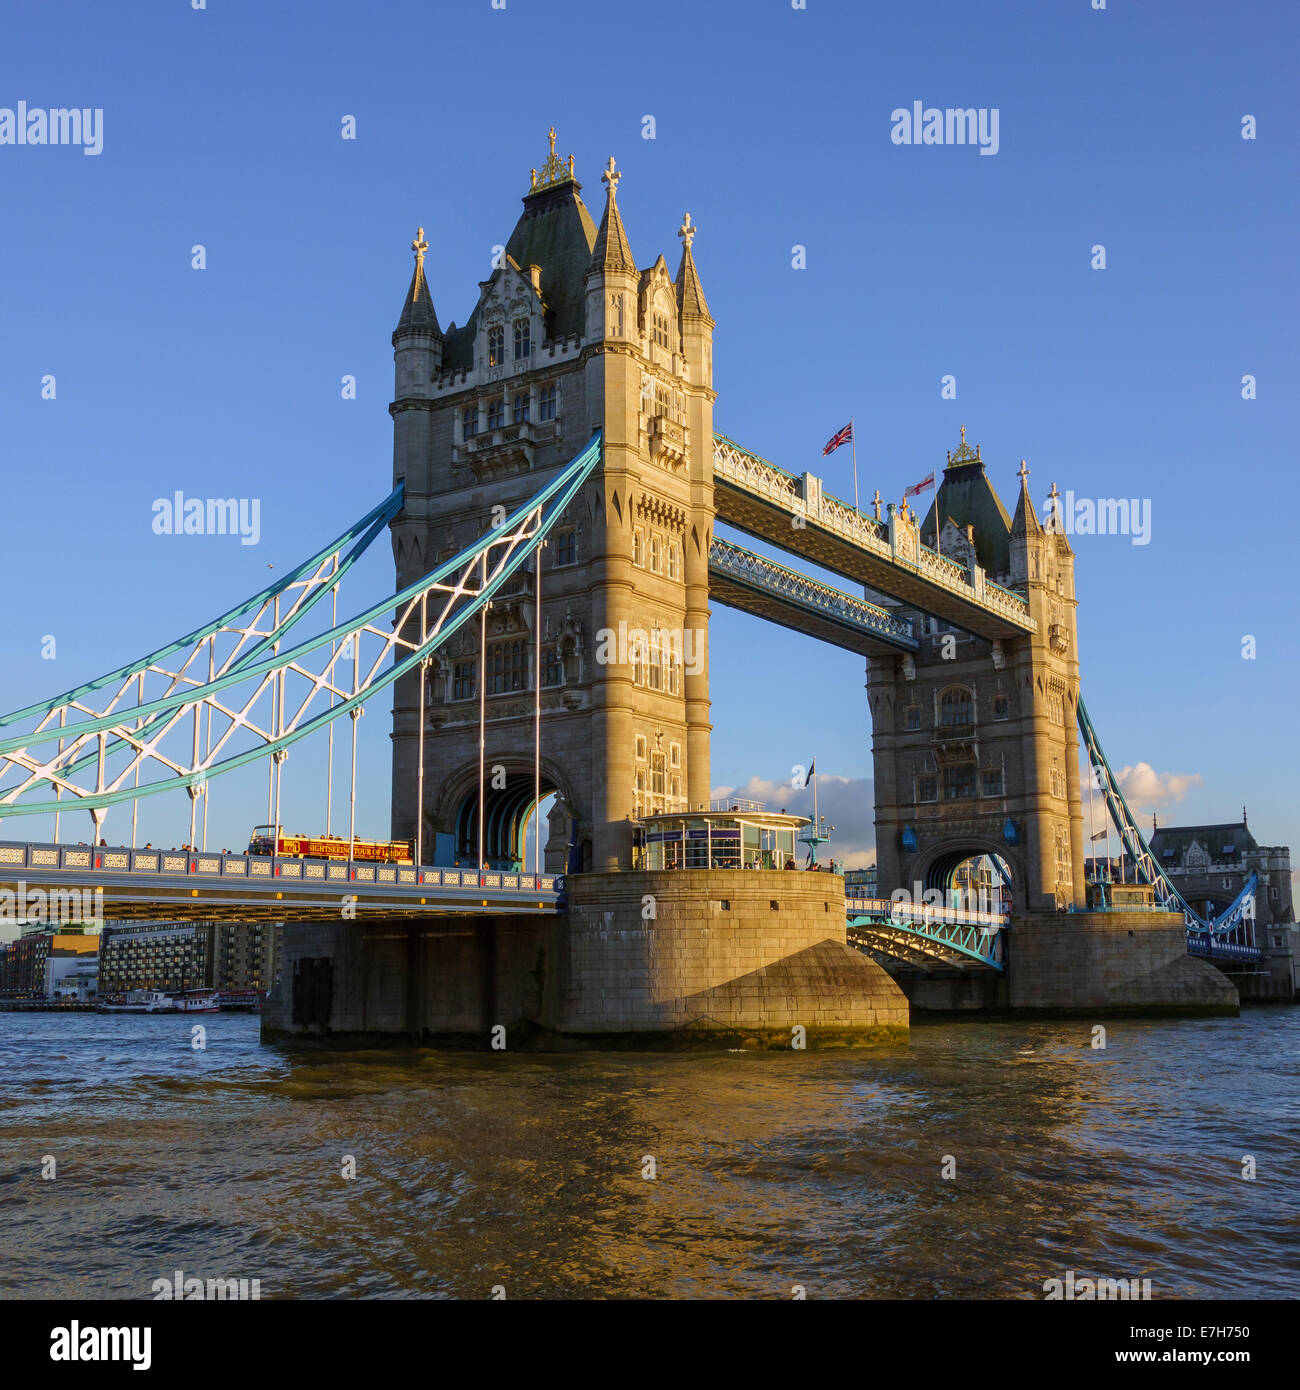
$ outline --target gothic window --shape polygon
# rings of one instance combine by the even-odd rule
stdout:
[[[906,708],[905,713],[905,729],[908,731],[915,731],[919,730],[921,726],[920,721],[921,712],[919,706],[915,705],[911,705]]]
[[[1009,698],[1005,695],[997,695],[993,702],[993,719],[996,721],[1004,721],[1009,719]]]
[[[656,630],[651,633],[647,665],[647,685],[650,689],[659,690],[663,688],[663,667],[661,663],[660,642],[660,633]]]
[[[550,421],[555,419],[557,414],[557,388],[553,385],[541,390],[539,397],[539,421]]]
[[[972,722],[970,692],[962,687],[951,687],[943,692],[940,702],[940,727],[948,727],[967,725]]]
[[[624,303],[622,294],[611,295],[611,336],[624,337]]]
[[[638,567],[645,567],[645,555],[644,534],[641,528],[637,526],[633,533],[632,563]]]
[[[489,404],[487,416],[487,427],[489,431],[500,429],[504,422],[504,403],[499,400],[494,400]]]
[[[944,800],[951,800],[968,798],[975,796],[975,770],[969,766],[949,766],[943,771]]]
[[[476,693],[476,663],[473,659],[454,663],[453,672],[453,700],[462,700],[472,698]]]
[[[937,801],[937,779],[932,776],[924,776],[918,779],[918,802],[932,802]]]
[[[985,769],[981,775],[981,795],[988,797],[994,797],[1001,796],[1003,791],[1003,784],[1002,771],[999,767],[995,769]]]
[[[1064,706],[1063,697],[1060,691],[1052,690],[1049,695],[1049,715],[1053,722],[1059,726],[1064,723]]]
[[[463,413],[462,420],[464,438],[468,440],[476,434],[478,429],[478,409],[476,405],[465,408]]]
[[[505,360],[504,347],[504,327],[500,325],[494,325],[488,329],[488,367],[497,367],[503,365]]]
[[[678,580],[681,576],[681,559],[679,546],[676,541],[669,541],[667,555],[667,571],[669,579]]]
[[[656,344],[665,349],[669,347],[669,321],[667,315],[656,311],[653,315],[653,339]]]
[[[1058,764],[1054,758],[1050,771],[1050,788],[1052,797],[1063,798],[1065,794],[1064,778]]]
[[[522,639],[495,643],[488,651],[486,670],[486,694],[493,695],[526,690],[528,686],[527,675],[526,646]]]
[[[645,736],[639,734],[635,739],[635,756],[638,761],[645,761],[647,754],[647,742]]]
[[[637,770],[635,777],[635,811],[638,816],[641,814],[645,789],[645,772],[642,770]]]
[[[513,422],[517,424],[528,421],[530,417],[530,401],[528,393],[519,393],[514,397],[513,406]]]
[[[514,320],[513,331],[513,341],[514,357],[516,361],[527,358],[531,352],[530,331],[530,321],[524,318]]]
[[[681,757],[681,747],[679,743],[674,742],[670,744],[670,765],[675,768],[680,767]]]
[[[680,800],[680,783],[678,778],[675,777],[671,779],[670,790],[670,794],[673,802],[676,803]],[[1277,944],[1281,944],[1279,939]]]
[[[542,660],[542,687],[551,687],[563,685],[563,664],[555,647],[550,646],[543,649]]]
[[[652,533],[649,540],[649,557],[648,566],[650,571],[657,574],[661,572],[661,545],[660,538]]]
[[[1071,879],[1071,867],[1068,834],[1064,827],[1057,826],[1054,833],[1055,862],[1056,882],[1060,884],[1068,884]]]
[[[576,530],[566,530],[558,533],[555,539],[554,564],[557,567],[573,565],[577,563],[577,545]]]
[[[651,784],[650,788],[652,796],[661,797],[665,794],[665,758],[663,753],[657,751],[651,757]]]

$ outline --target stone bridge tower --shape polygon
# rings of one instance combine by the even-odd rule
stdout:
[[[961,862],[983,854],[1000,857],[1010,871],[1014,911],[1043,910],[1084,902],[1084,857],[1077,720],[1079,684],[1073,551],[1059,526],[1038,521],[1022,462],[1017,510],[1010,520],[987,477],[979,450],[966,444],[964,427],[961,445],[949,458],[935,503],[920,530],[920,539],[933,547],[937,523],[940,553],[967,565],[973,559],[1005,586],[1026,597],[1038,630],[1031,635],[990,642],[913,612],[922,648],[913,656],[871,658],[868,665],[868,690],[872,718],[879,892],[886,896],[896,888],[948,889]]]
[[[558,159],[552,130],[549,155],[523,199],[523,210],[463,326],[441,329],[425,274],[423,233],[414,242],[415,270],[395,334],[394,478],[405,482],[405,508],[391,525],[398,586],[408,584],[486,533],[496,507],[514,510],[603,431],[603,464],[552,533],[541,561],[542,631],[534,632],[537,567],[531,563],[492,604],[484,662],[478,623],[467,625],[427,673],[424,806],[417,807],[418,675],[399,683],[394,701],[392,830],[410,837],[423,814],[425,857],[446,864],[477,862],[479,683],[486,680],[484,859],[506,867],[522,853],[521,836],[534,802],[534,653],[540,641],[542,665],[541,794],[557,793],[544,864],[552,872],[630,867],[631,815],[706,801],[709,794],[708,553],[712,530],[712,321],[695,266],[689,213],[681,226],[681,260],[673,278],[661,254],[647,270],[637,267],[617,204],[618,174],[612,157],[603,175],[606,205],[598,228],[583,202],[572,162]]]

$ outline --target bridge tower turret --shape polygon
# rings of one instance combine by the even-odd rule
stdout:
[[[477,304],[462,328],[398,327],[394,473],[406,481],[406,506],[392,526],[399,585],[482,537],[496,509],[513,510],[602,431],[603,464],[556,524],[542,557],[497,593],[488,616],[485,662],[477,623],[461,630],[430,664],[426,694],[424,806],[417,809],[418,674],[399,682],[394,713],[393,834],[411,836],[423,814],[423,841],[440,864],[471,866],[478,856],[478,737],[480,680],[486,707],[483,858],[494,867],[519,860],[521,833],[534,805],[534,669],[541,646],[541,795],[556,794],[544,867],[553,872],[631,867],[632,817],[707,799],[709,791],[708,551],[712,528],[712,328],[690,245],[694,230],[687,218],[681,267],[674,282],[661,255],[648,270],[637,267],[616,199],[621,175],[611,158],[603,174],[605,209],[597,227],[582,200],[572,161],[557,158],[552,130],[550,154],[532,176],[519,221],[478,290]]]
[[[875,780],[879,891],[950,890],[960,864],[985,854],[1001,859],[1010,870],[1015,911],[1038,911],[1084,903],[1084,857],[1078,757],[1077,706],[1079,687],[1073,553],[1054,515],[1041,524],[1029,495],[1027,467],[1022,464],[1016,514],[1010,519],[987,478],[979,451],[965,442],[950,456],[936,504],[919,533],[946,558],[1024,597],[1036,630],[992,639],[978,637],[920,612],[911,613],[921,645],[915,655],[872,657],[868,666]]]

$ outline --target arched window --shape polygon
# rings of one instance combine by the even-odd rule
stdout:
[[[487,426],[489,430],[495,430],[501,428],[504,422],[504,406],[502,400],[494,400],[489,404],[487,418]]]
[[[642,528],[634,528],[633,536],[632,559],[634,566],[643,567],[645,563],[644,552],[644,538]]]
[[[487,340],[488,348],[488,367],[497,367],[504,364],[504,329],[502,325],[493,325],[488,330]]]
[[[667,572],[670,579],[676,580],[680,578],[680,551],[676,541],[670,541],[668,545]]]
[[[553,385],[541,390],[539,397],[539,421],[550,421],[555,419],[557,414],[557,387]]]
[[[969,691],[962,687],[950,687],[942,693],[940,703],[940,727],[968,725],[972,723],[971,696]]]
[[[463,413],[462,421],[464,438],[469,439],[477,433],[478,427],[479,408],[475,405],[466,408]]]
[[[905,729],[908,731],[915,731],[920,729],[920,718],[921,712],[919,706],[915,705],[911,705],[906,708],[905,713]]]
[[[649,569],[654,573],[659,573],[661,569],[661,545],[660,538],[652,533],[649,540]]]
[[[526,392],[515,395],[513,403],[513,422],[517,424],[528,421],[530,417],[530,401],[529,396]]]
[[[669,347],[669,319],[666,313],[654,312],[653,317],[653,340],[659,346],[666,349]]]
[[[996,721],[1004,721],[1009,719],[1009,697],[1005,695],[999,695],[994,698],[993,705],[993,719]]]
[[[513,331],[513,339],[514,357],[516,361],[527,358],[531,352],[530,329],[530,321],[524,318],[514,320]]]

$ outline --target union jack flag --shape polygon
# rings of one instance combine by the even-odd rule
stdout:
[[[844,443],[849,442],[853,439],[853,426],[851,421],[832,437],[823,448],[823,455],[828,455]]]

